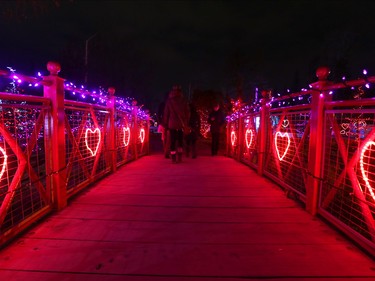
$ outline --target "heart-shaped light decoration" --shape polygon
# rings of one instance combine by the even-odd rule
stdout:
[[[144,128],[141,128],[140,131],[139,136],[141,143],[143,143],[145,139],[145,132]]]
[[[341,129],[340,134],[344,135],[348,132],[345,131],[347,131],[349,127],[349,123],[343,123],[341,124],[342,130]]]
[[[278,131],[275,135],[275,146],[278,157],[281,162],[287,153],[290,145],[290,138],[287,132],[282,133]],[[280,154],[280,150],[278,146],[278,137],[283,138],[287,137],[287,142],[286,147],[282,148],[284,149],[284,151],[281,156]]]
[[[128,127],[123,127],[123,142],[125,146],[128,146],[130,141],[130,128]]]
[[[245,137],[247,148],[250,148],[251,145],[253,140],[253,130],[251,129],[247,129],[245,135]]]
[[[0,150],[3,155],[3,160],[2,167],[0,173],[0,182],[5,171],[7,164],[7,155],[5,151],[1,146],[0,149]]]
[[[233,131],[231,133],[231,142],[232,146],[234,146],[236,142],[237,138],[236,133],[237,132]]]
[[[288,127],[289,126],[289,122],[288,119],[284,119],[282,125],[284,128]]]
[[[358,128],[359,130],[362,129],[366,128],[367,124],[365,120],[362,120],[358,121]]]
[[[368,177],[368,173],[365,168],[364,165],[364,159],[365,157],[370,158],[371,156],[372,155],[365,156],[365,154],[367,151],[371,152],[370,146],[375,146],[375,142],[374,141],[370,141],[366,143],[361,152],[360,157],[360,168],[362,176],[365,182],[367,188],[370,193],[370,194],[374,201],[375,201],[375,194],[374,190],[370,184],[370,181]],[[372,159],[369,159],[370,160],[365,162],[369,163],[370,161]]]
[[[96,128],[94,131],[89,128],[87,128],[85,134],[85,143],[87,148],[90,152],[92,156],[95,156],[99,148],[100,143],[101,139],[101,133],[99,128]],[[89,145],[89,138],[90,140],[90,144],[96,143],[91,139],[95,138],[95,135],[98,135],[96,144],[92,145]],[[95,149],[92,149],[92,147],[95,147]]]

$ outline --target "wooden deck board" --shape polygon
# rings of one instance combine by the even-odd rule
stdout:
[[[208,281],[227,280],[372,280],[375,276],[375,261],[326,223],[310,215],[296,202],[288,198],[281,189],[267,179],[258,177],[252,169],[229,158],[201,156],[196,159],[184,159],[183,163],[174,165],[160,155],[151,155],[128,164],[93,187],[74,197],[67,208],[50,216],[0,252],[0,280],[115,280],[153,281],[176,280],[204,280]]]

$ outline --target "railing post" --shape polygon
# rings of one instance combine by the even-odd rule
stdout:
[[[51,119],[48,123],[48,119],[45,123],[51,125],[46,129],[47,131],[46,138],[49,145],[50,152],[46,152],[47,156],[47,166],[49,170],[49,174],[51,175],[52,191],[53,205],[55,209],[59,210],[63,208],[67,205],[67,185],[66,162],[65,126],[64,94],[64,79],[60,78],[58,75],[61,69],[60,63],[55,62],[48,62],[47,68],[51,75],[43,77],[44,82],[44,97],[50,99],[51,103]]]
[[[230,153],[230,133],[231,135],[230,130],[230,122],[227,122],[226,125],[226,156],[231,157],[232,157]]]
[[[326,94],[325,89],[328,82],[327,78],[330,72],[329,68],[325,67],[319,67],[316,72],[316,74],[318,81],[310,85],[313,90],[312,95],[310,122],[310,135],[308,157],[308,174],[306,190],[306,210],[313,215],[316,215],[317,211],[320,182],[322,170],[323,133],[324,119],[324,102]]]
[[[238,129],[236,147],[237,145],[237,153],[236,158],[240,163],[242,155],[244,148],[243,150],[244,136],[244,117],[242,116],[239,117],[239,122]]]
[[[117,168],[116,149],[116,137],[115,116],[115,88],[111,87],[108,90],[108,95],[109,93],[108,99],[107,106],[109,113],[109,119],[107,124],[107,128],[108,136],[107,134],[108,155],[107,160],[108,158],[108,163],[111,167],[111,172],[115,172]]]
[[[147,146],[146,149],[146,154],[148,155],[150,151],[149,148],[150,150],[150,115],[148,110],[145,110],[146,115],[147,113],[146,120],[146,125],[147,123],[145,130],[145,137],[144,144],[145,142]]]
[[[257,171],[260,176],[262,176],[263,175],[265,159],[265,153],[266,149],[267,139],[269,120],[269,108],[268,104],[270,95],[270,91],[262,90],[264,91],[261,91],[262,98],[260,101],[261,104],[260,117],[259,138],[258,139],[259,141],[257,146],[258,150],[257,155],[258,153],[258,166]]]
[[[135,160],[138,159],[138,153],[137,144],[139,137],[139,133],[140,133],[138,125],[138,109],[137,102],[138,101],[134,100],[132,102],[132,113],[133,123],[134,125],[132,135],[134,136],[132,139],[133,148],[134,152],[134,158]]]

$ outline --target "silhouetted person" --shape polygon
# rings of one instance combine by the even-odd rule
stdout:
[[[180,162],[182,161],[183,145],[183,128],[187,123],[189,119],[189,109],[188,104],[184,97],[180,86],[174,86],[169,94],[165,107],[163,119],[169,131],[170,137],[170,153],[173,163]]]
[[[168,131],[167,126],[164,122],[164,117],[163,119],[165,107],[167,99],[168,99],[169,93],[166,93],[165,98],[159,105],[157,117],[159,126],[158,124],[158,132],[161,133],[161,138],[163,145],[163,151],[165,158],[170,158],[170,152],[169,150],[170,142],[169,129]]]
[[[218,152],[220,144],[220,137],[223,125],[225,124],[225,116],[221,109],[220,110],[220,105],[216,102],[213,107],[213,111],[211,111],[208,118],[208,122],[210,125],[210,130],[212,139],[211,146],[211,152],[212,156],[214,156],[218,154]]]
[[[190,116],[188,124],[191,129],[191,131],[189,134],[185,136],[185,140],[186,148],[185,146],[186,152],[186,156],[189,157],[191,151],[192,158],[196,158],[197,154],[196,143],[200,134],[201,122],[200,117],[198,113],[194,104],[190,103],[189,105],[190,111]]]

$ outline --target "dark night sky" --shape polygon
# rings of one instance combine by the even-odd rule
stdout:
[[[61,76],[78,84],[84,82],[85,41],[95,34],[89,42],[89,59],[88,86],[115,86],[118,95],[134,97],[153,111],[173,84],[181,84],[186,94],[191,89],[210,89],[234,93],[236,77],[242,77],[245,97],[251,96],[254,86],[274,89],[282,92],[287,88],[298,90],[315,81],[315,71],[318,66],[324,64],[331,67],[333,76],[345,75],[354,78],[360,75],[363,68],[368,69],[371,76],[375,71],[375,35],[374,4],[369,1],[175,1],[62,1],[59,8],[49,4],[47,13],[37,16],[28,11],[28,18],[7,20],[1,17],[0,69],[13,66],[19,72],[34,75],[39,70],[45,71],[46,61],[57,60],[62,64]],[[0,7],[3,11],[12,5],[1,2]]]

